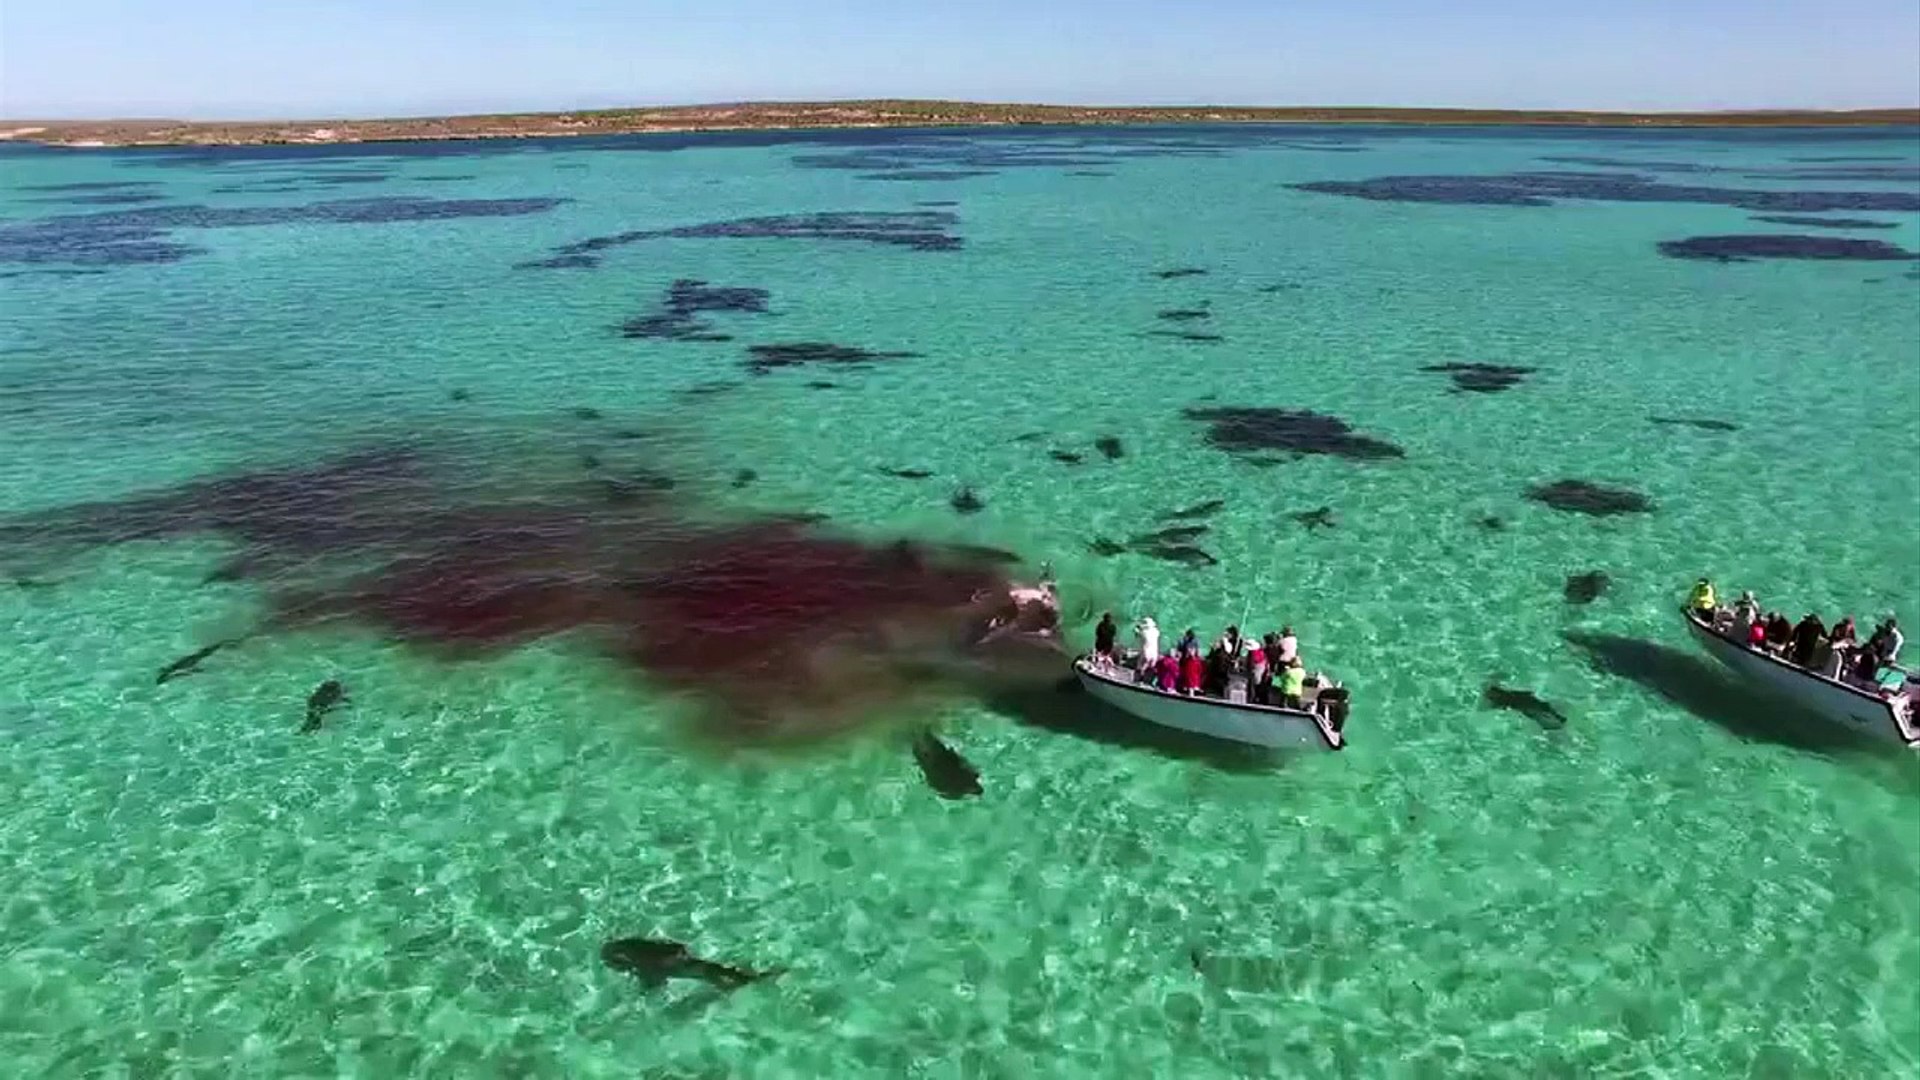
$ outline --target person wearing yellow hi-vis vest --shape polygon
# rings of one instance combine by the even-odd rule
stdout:
[[[1703,577],[1697,581],[1691,592],[1688,603],[1693,611],[1703,616],[1711,616],[1717,608],[1717,600],[1714,589],[1709,579]]]
[[[1282,706],[1289,709],[1301,709],[1306,672],[1297,655],[1283,671],[1280,679],[1282,699]]]

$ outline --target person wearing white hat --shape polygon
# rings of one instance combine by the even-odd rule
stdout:
[[[1137,623],[1135,628],[1139,649],[1140,665],[1149,669],[1156,663],[1160,655],[1159,630],[1152,616],[1143,616]]]

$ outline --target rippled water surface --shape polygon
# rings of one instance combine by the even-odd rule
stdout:
[[[1669,132],[1204,128],[759,136],[155,152],[0,150],[0,860],[0,1056],[17,1075],[1088,1076],[1911,1075],[1920,1065],[1920,778],[1915,760],[1829,737],[1723,681],[1678,629],[1673,603],[1700,573],[1799,614],[1920,617],[1920,144],[1914,131]],[[1083,642],[1101,608],[1175,629],[1290,625],[1356,698],[1347,752],[1265,759],[1154,733],[1034,677],[1030,655],[971,666],[943,643],[945,620],[977,585],[1054,562]],[[780,974],[731,991],[690,979],[652,987],[602,963],[603,942],[668,938],[715,962]],[[979,772],[980,796],[942,799],[916,764],[907,732],[928,723]],[[1482,703],[1490,682],[1537,692],[1569,718],[1559,727]],[[1184,546],[1134,541],[1208,500]],[[310,693],[331,678],[349,695],[304,735]],[[1605,572],[1597,600],[1569,602],[1569,575]],[[188,674],[155,683],[169,662],[228,639]]]

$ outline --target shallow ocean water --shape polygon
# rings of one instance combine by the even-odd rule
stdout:
[[[1280,127],[924,133],[166,152],[1,150],[0,333],[0,571],[0,863],[0,1058],[21,1075],[1113,1076],[1913,1075],[1920,1054],[1920,762],[1819,735],[1727,685],[1681,631],[1673,605],[1701,573],[1790,609],[1920,620],[1920,285],[1914,261],[1671,259],[1657,245],[1696,235],[1818,233],[1713,202],[1563,200],[1532,207],[1369,200],[1289,185],[1391,176],[1622,172],[1621,160],[1664,182],[1717,189],[1893,193],[1920,203],[1915,131],[1633,132]],[[262,615],[255,583],[202,581],[235,547],[219,535],[51,550],[14,524],[64,507],[399,441],[439,446],[488,483],[531,489],[626,426],[661,433],[665,468],[722,508],[823,513],[854,532],[990,544],[1054,562],[1071,596],[1173,628],[1295,625],[1310,656],[1355,687],[1348,751],[1254,760],[1150,733],[1067,695],[1025,711],[959,698],[923,714],[981,773],[981,798],[939,799],[891,726],[801,753],[701,754],[676,735],[677,700],[566,636],[456,662],[355,625],[261,634],[160,687],[158,668]],[[363,198],[567,201],[514,214],[343,224],[299,213],[255,225],[166,217],[157,240],[202,248],[170,262],[113,262],[108,226],[38,221],[181,206],[286,207]],[[855,212],[951,213],[955,251],[837,238],[661,235],[597,249],[595,267],[516,269],[588,238],[771,216]],[[1405,450],[1384,461],[1305,454],[1262,464],[1213,446],[1188,407],[1310,408]],[[672,937],[710,959],[786,972],[723,996],[689,983],[651,991],[599,962],[603,940]],[[680,278],[769,290],[768,313],[701,313],[728,343],[622,337]],[[1158,514],[1217,497],[1204,569],[1087,548],[1152,529]],[[1522,494],[1563,478],[1643,492],[1654,512],[1600,517],[1552,510]],[[822,341],[915,357],[749,371],[747,345]],[[1559,731],[1480,703],[1489,680],[1536,690],[1571,718]],[[1504,393],[1454,393],[1446,362],[1536,368]],[[1920,252],[1920,209],[1835,212],[1893,224],[1846,235]],[[297,737],[305,694],[334,677],[353,695],[315,737]],[[1566,575],[1603,569],[1611,588],[1585,607],[1562,599]],[[107,189],[162,196],[126,206],[43,202]],[[967,178],[876,180],[897,158]],[[1737,431],[1651,424],[1652,416],[1724,419]],[[1339,524],[1309,531],[1291,516],[1325,505]],[[976,515],[948,506],[962,484],[987,503]]]

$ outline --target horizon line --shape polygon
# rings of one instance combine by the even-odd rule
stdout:
[[[1235,103],[1161,104],[1107,104],[894,97],[814,99],[750,99],[693,103],[596,105],[590,107],[431,112],[349,113],[243,117],[211,115],[105,115],[81,117],[0,116],[0,124],[38,123],[68,125],[120,123],[275,124],[319,122],[388,122],[526,117],[590,116],[623,113],[672,113],[724,109],[936,106],[1072,112],[1154,113],[1158,112],[1399,113],[1647,118],[1730,117],[1782,115],[1841,116],[1909,113],[1920,124],[1920,104],[1830,108],[1787,105],[1713,109],[1691,108],[1630,109],[1575,107],[1496,107],[1453,105],[1257,104]]]

